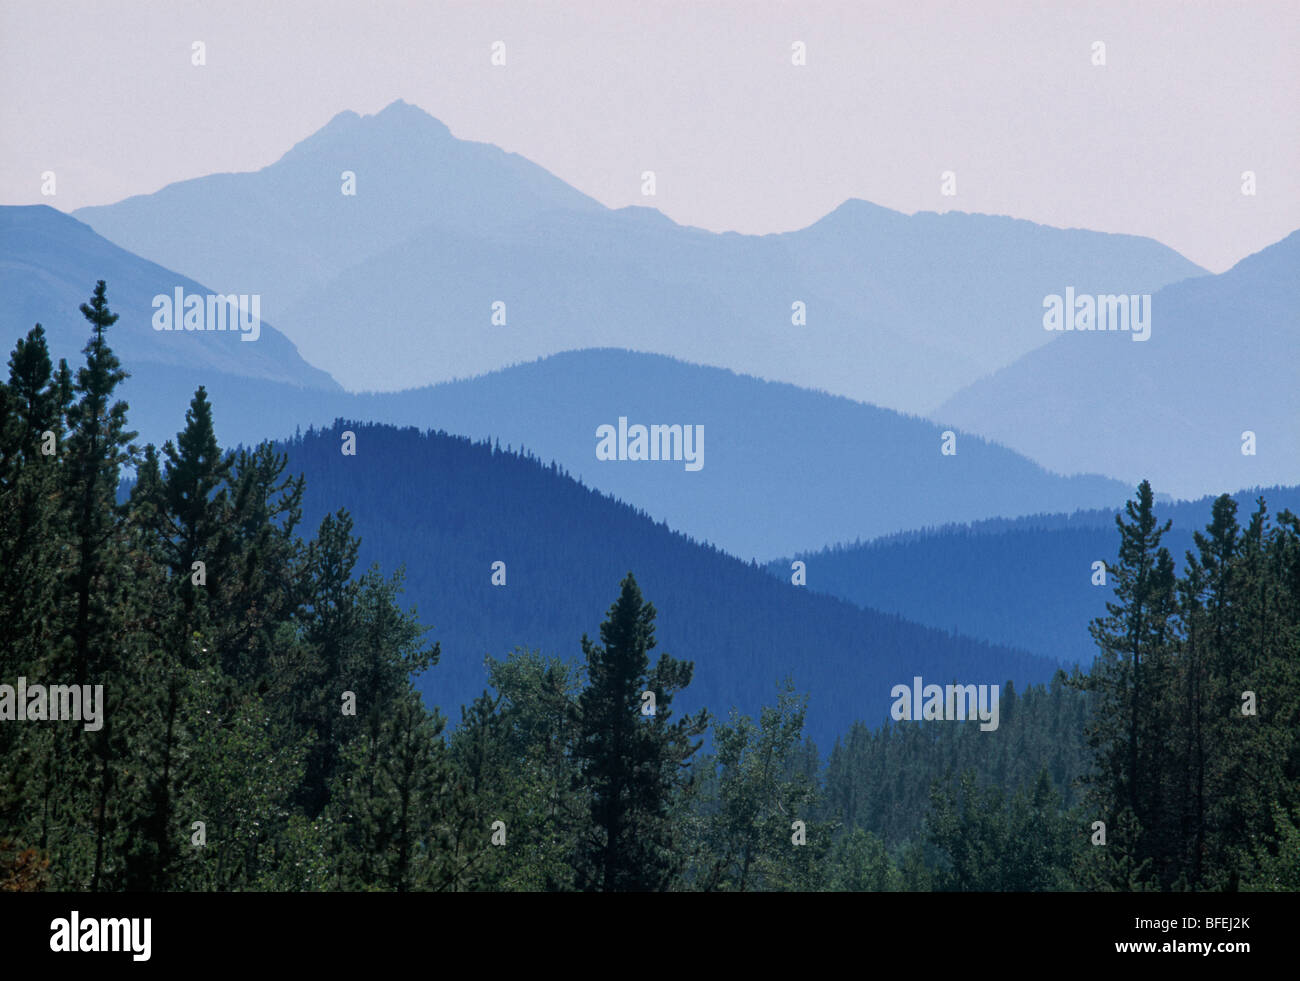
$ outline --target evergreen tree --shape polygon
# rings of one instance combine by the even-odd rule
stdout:
[[[104,684],[104,724],[98,732],[84,734],[55,730],[53,758],[60,770],[59,789],[47,786],[46,793],[81,799],[67,804],[94,815],[88,869],[73,873],[85,888],[98,891],[104,883],[105,863],[111,859],[110,842],[121,834],[113,804],[115,762],[126,753],[122,736],[113,722],[126,696],[115,613],[125,579],[120,573],[123,553],[117,534],[120,510],[115,500],[121,468],[134,460],[130,442],[137,434],[127,429],[127,403],[113,400],[115,389],[127,376],[104,334],[119,318],[109,310],[103,280],[80,310],[94,331],[84,350],[86,364],[77,371],[73,402],[66,411],[68,433],[60,470],[63,479],[61,493],[69,536],[69,561],[61,594],[68,603],[61,625],[63,635],[51,658],[50,675],[78,684]],[[47,828],[67,827],[65,815],[55,817]]]
[[[683,793],[689,785],[688,763],[701,744],[694,740],[706,729],[706,712],[669,724],[673,694],[690,684],[694,666],[662,654],[652,670],[647,653],[655,648],[653,605],[644,601],[631,572],[622,581],[620,594],[600,628],[600,646],[583,637],[582,644],[587,666],[587,685],[580,694],[575,712],[577,731],[576,757],[580,764],[582,785],[590,792],[591,828],[580,843],[575,863],[581,888],[614,891],[670,889],[683,870],[680,823],[675,821]],[[655,715],[642,715],[642,694],[648,691],[655,696]]]
[[[1087,735],[1096,753],[1096,772],[1090,779],[1092,802],[1100,819],[1115,827],[1118,813],[1127,810],[1135,837],[1124,841],[1112,834],[1107,854],[1127,854],[1138,864],[1153,861],[1152,874],[1163,874],[1175,832],[1169,823],[1162,772],[1169,734],[1170,709],[1167,698],[1174,634],[1175,580],[1172,558],[1160,542],[1171,523],[1159,524],[1154,513],[1152,488],[1143,480],[1134,499],[1124,506],[1129,520],[1116,516],[1120,537],[1118,563],[1108,571],[1114,582],[1115,602],[1107,602],[1108,616],[1095,620],[1090,629],[1101,651],[1091,673],[1079,681],[1097,696],[1096,714]]]
[[[81,304],[80,311],[95,331],[85,348],[86,365],[78,371],[74,390],[78,398],[68,409],[68,449],[64,470],[74,549],[69,591],[75,607],[71,619],[72,665],[76,682],[82,685],[92,673],[108,665],[108,591],[101,587],[113,560],[111,541],[118,512],[115,496],[121,467],[134,461],[130,442],[137,434],[127,429],[127,404],[113,399],[114,390],[128,377],[104,336],[119,317],[108,309],[105,281],[98,281],[89,304]]]
[[[9,384],[0,383],[0,624],[0,678],[10,679],[22,666],[32,671],[45,659],[56,637],[50,628],[57,608],[59,562],[64,538],[58,516],[58,455],[63,439],[61,392],[53,375],[43,329],[38,323],[25,339],[19,339],[9,361]],[[20,767],[14,727],[0,726],[0,820],[7,814],[15,819],[20,808],[18,790],[32,774],[26,762]]]
[[[147,445],[130,502],[132,523],[141,530],[140,547],[148,564],[136,570],[137,584],[149,584],[149,595],[157,597],[150,611],[148,639],[135,658],[130,672],[133,713],[143,722],[133,727],[130,740],[137,797],[127,829],[127,849],[124,872],[128,888],[153,891],[169,881],[184,838],[174,818],[178,801],[185,798],[192,775],[180,747],[187,742],[183,729],[192,716],[192,676],[207,671],[217,658],[211,647],[208,589],[221,576],[214,564],[228,511],[223,484],[231,467],[217,446],[211,410],[204,387],[198,388],[176,443],[166,442],[162,472],[154,446]]]
[[[437,850],[426,836],[434,830],[438,815],[434,809],[446,780],[445,749],[439,735],[444,724],[440,716],[427,712],[414,691],[405,691],[390,703],[384,716],[362,736],[348,742],[332,795],[330,823],[335,830],[336,886],[345,889],[379,888],[399,892],[431,888],[441,883]]]

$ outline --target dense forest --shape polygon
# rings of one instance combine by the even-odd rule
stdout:
[[[341,508],[304,522],[305,481],[272,444],[225,452],[213,434],[214,407],[200,387],[173,442],[137,447],[117,388],[127,375],[109,343],[115,316],[102,280],[81,310],[91,329],[80,368],[52,364],[40,324],[14,347],[0,404],[0,890],[607,890],[1231,890],[1300,888],[1300,519],[1286,510],[1273,516],[1262,497],[1248,517],[1225,494],[1180,563],[1169,552],[1150,486],[1144,482],[1117,520],[1110,603],[1090,627],[1097,654],[1090,667],[1020,691],[1004,684],[1000,726],[904,721],[850,727],[823,759],[808,733],[809,697],[788,681],[757,712],[682,710],[696,666],[659,650],[656,609],[631,571],[608,584],[609,607],[590,611],[593,636],[574,637],[569,657],[524,646],[484,663],[483,694],[456,706],[456,725],[438,708],[439,632],[404,605],[402,574],[362,566],[353,516]]]
[[[755,718],[787,675],[810,701],[805,733],[826,747],[858,720],[876,723],[889,719],[891,686],[914,676],[995,684],[1010,678],[1021,684],[1050,682],[1058,661],[935,628],[792,584],[790,567],[780,580],[763,569],[678,533],[655,519],[514,448],[448,434],[337,420],[329,428],[306,430],[275,445],[289,460],[287,472],[307,478],[302,505],[305,526],[312,527],[343,506],[353,518],[360,567],[377,562],[389,573],[405,563],[404,602],[417,608],[422,623],[434,625],[442,654],[437,668],[415,679],[430,705],[468,705],[484,688],[483,655],[499,655],[519,645],[570,658],[582,633],[593,630],[593,614],[608,607],[611,590],[630,569],[659,612],[657,637],[664,648],[695,663],[694,679],[677,704],[683,710],[736,708]]]

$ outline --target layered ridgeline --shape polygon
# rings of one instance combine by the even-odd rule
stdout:
[[[490,145],[461,141],[424,111],[399,101],[372,117],[344,112],[260,172],[207,176],[75,214],[116,243],[210,284],[262,294],[265,316],[285,327],[306,358],[353,390],[394,390],[472,375],[565,350],[616,347],[654,352],[819,389],[907,411],[929,411],[961,388],[1048,341],[1036,319],[1015,316],[1068,284],[1096,292],[1146,293],[1205,271],[1152,239],[1051,228],[1008,218],[958,213],[906,215],[854,199],[801,231],[759,237],[681,227],[651,208],[607,209],[528,161]]]
[[[954,456],[942,456],[943,428],[924,420],[841,398],[656,356],[615,350],[572,352],[469,380],[379,396],[350,395],[301,360],[291,344],[264,322],[256,342],[244,342],[240,331],[153,331],[154,296],[211,295],[202,286],[123,251],[57,210],[39,208],[0,208],[0,276],[13,303],[0,312],[0,324],[12,342],[41,320],[52,339],[55,354],[76,362],[82,342],[76,315],[78,282],[93,283],[93,268],[108,267],[123,283],[115,329],[132,375],[122,386],[142,441],[161,443],[176,434],[175,412],[202,383],[220,409],[215,422],[222,443],[251,445],[342,417],[443,430],[527,448],[560,464],[584,482],[639,507],[679,530],[745,557],[768,558],[806,548],[949,521],[1113,505],[1124,499],[1128,487],[1102,478],[1060,478],[997,446],[957,433]],[[596,430],[617,425],[622,416],[629,426],[676,425],[704,435],[698,470],[687,471],[685,461],[599,460]],[[47,311],[73,311],[51,319]]]
[[[1069,665],[1089,665],[1097,652],[1087,628],[1093,618],[1106,615],[1106,603],[1113,600],[1113,574],[1102,581],[1094,564],[1100,561],[1113,571],[1117,510],[1093,510],[982,521],[927,529],[797,554],[765,564],[775,578],[789,582],[793,560],[803,561],[808,588],[940,629],[947,629],[994,643],[1013,645]],[[1181,572],[1186,552],[1195,551],[1193,536],[1210,522],[1213,498],[1160,505],[1161,516],[1174,522],[1164,540]],[[1243,515],[1254,510],[1256,498],[1263,496],[1273,514],[1287,509],[1300,514],[1300,486],[1247,490],[1232,495]]]
[[[938,421],[967,428],[1012,448],[1055,470],[1101,472],[1133,482],[1148,477],[1159,490],[1188,498],[1224,489],[1300,481],[1300,338],[1295,311],[1300,305],[1300,231],[1242,261],[1225,273],[1170,285],[1151,296],[1149,339],[1139,342],[1122,332],[1041,331],[1051,342],[957,394],[932,415]],[[1026,322],[1043,317],[1041,308],[1022,311]]]
[[[878,723],[889,716],[892,686],[920,676],[942,683],[1046,682],[1055,666],[1045,659],[928,628],[775,580],[758,567],[703,546],[626,505],[579,484],[555,466],[460,437],[348,422],[283,443],[290,473],[306,475],[305,524],[312,528],[329,510],[348,508],[361,542],[360,563],[379,562],[387,570],[406,564],[406,596],[442,645],[438,668],[417,681],[431,703],[447,706],[468,703],[486,684],[483,655],[501,656],[520,644],[567,657],[579,654],[582,634],[596,635],[591,611],[607,604],[610,585],[631,570],[658,611],[659,649],[695,663],[695,679],[680,699],[684,711],[706,706],[724,716],[731,707],[755,713],[786,675],[809,697],[808,733],[824,747],[856,720]],[[355,435],[355,456],[343,454],[345,431]]]
[[[492,437],[556,461],[584,482],[644,510],[675,528],[740,556],[763,560],[801,548],[947,522],[1121,504],[1130,488],[1096,476],[1060,477],[1001,447],[957,431],[946,442],[944,429],[923,419],[834,396],[658,356],[611,350],[565,353],[473,379],[403,393],[356,397],[356,417],[440,428],[478,438]],[[633,426],[678,425],[685,437],[704,437],[694,459],[633,460]],[[602,425],[615,427],[613,446],[596,437]],[[662,434],[648,449],[661,452]],[[627,440],[617,428],[622,417]]]

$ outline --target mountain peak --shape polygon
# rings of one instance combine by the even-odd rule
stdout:
[[[344,127],[357,121],[361,118],[354,110],[343,110],[333,116],[323,129],[329,129],[335,127]]]
[[[454,139],[446,125],[419,107],[398,98],[376,113],[362,115],[352,110],[344,110],[336,114],[325,125],[290,148],[282,159],[290,158],[315,148],[331,145],[336,141],[372,138],[376,131],[391,135],[393,139],[408,139],[414,134],[436,141]]]
[[[814,223],[814,226],[826,223],[837,223],[848,221],[892,220],[907,217],[904,213],[858,198],[848,198],[833,210]]]
[[[407,126],[423,126],[436,131],[441,135],[451,136],[450,130],[443,122],[419,107],[399,98],[391,103],[375,114],[362,117],[362,121],[371,120],[377,122]]]

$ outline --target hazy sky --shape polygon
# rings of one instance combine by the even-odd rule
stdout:
[[[907,212],[946,209],[1005,214],[1055,225],[1153,236],[1216,272],[1300,227],[1300,2],[923,2],[585,2],[221,2],[0,2],[0,204],[47,202],[65,211],[153,191],[174,180],[265,167],[344,108],[370,114],[401,97],[443,120],[457,137],[493,143],[524,155],[610,207],[641,203],[640,173],[657,172],[656,207],[681,223],[760,234],[803,227],[852,196]],[[940,195],[940,174],[956,173],[957,196]],[[57,174],[57,196],[40,195],[42,172]],[[1241,194],[1241,173],[1257,174],[1257,195]],[[505,42],[506,66],[490,64],[491,44]],[[206,44],[206,66],[191,65],[192,42]],[[806,44],[806,66],[791,65],[794,41]],[[1093,41],[1105,42],[1106,66],[1093,66]]]

